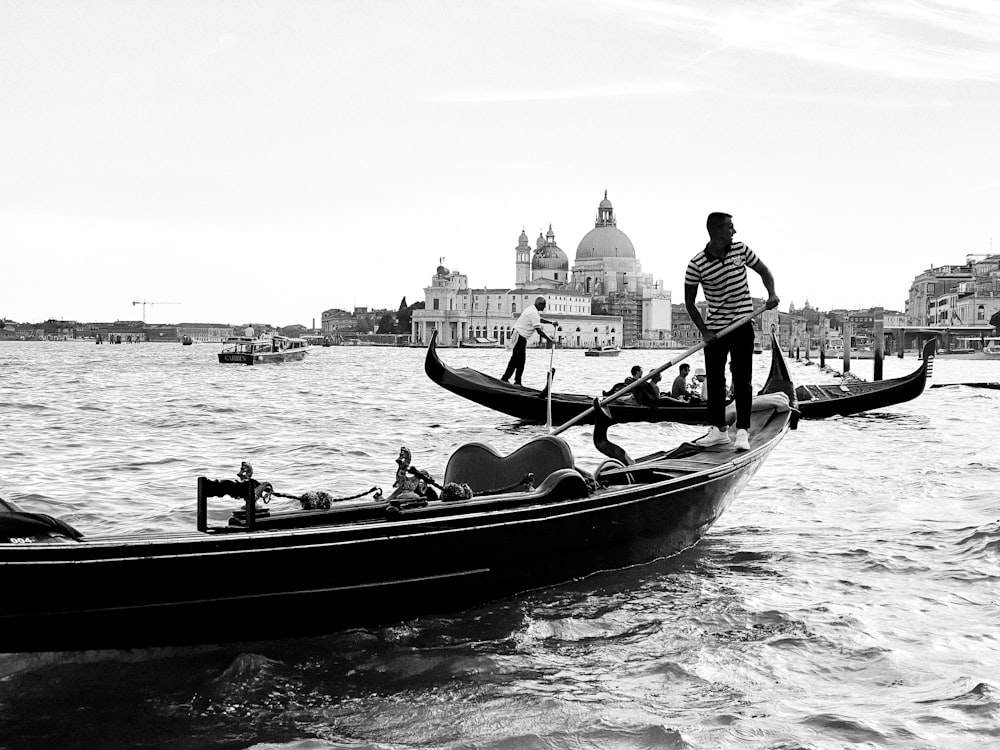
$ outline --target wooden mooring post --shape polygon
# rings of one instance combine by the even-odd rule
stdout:
[[[851,324],[845,320],[843,330],[843,361],[842,372],[845,374],[850,371],[850,352],[853,333]]]
[[[877,307],[874,312],[874,330],[873,353],[874,358],[873,369],[873,379],[880,382],[883,378],[884,340],[884,325],[883,310]]]

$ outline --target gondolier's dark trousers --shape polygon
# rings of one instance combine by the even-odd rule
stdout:
[[[727,380],[726,363],[728,357],[731,363],[731,372],[737,416],[736,423],[738,429],[749,429],[751,416],[752,388],[752,360],[755,338],[753,324],[749,322],[725,336],[707,345],[704,350],[708,403],[708,420],[710,425],[726,430],[726,384]]]
[[[526,361],[526,353],[527,339],[519,334],[515,334],[516,338],[508,365],[502,377],[505,381],[510,379],[511,375],[514,375],[514,382],[520,385]]]

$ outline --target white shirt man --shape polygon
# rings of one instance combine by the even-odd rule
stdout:
[[[520,385],[526,360],[526,351],[527,343],[536,333],[546,340],[551,348],[554,344],[554,340],[542,329],[542,323],[550,323],[541,319],[540,312],[546,308],[546,300],[542,297],[537,297],[533,306],[528,306],[520,315],[514,327],[514,344],[511,356],[504,374],[501,378],[503,382],[509,382],[512,375],[514,376],[514,385]]]

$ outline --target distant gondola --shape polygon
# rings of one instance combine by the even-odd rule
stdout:
[[[937,340],[931,339],[924,344],[921,365],[909,375],[893,379],[876,381],[854,381],[835,384],[805,384],[797,386],[796,393],[802,418],[821,419],[839,415],[843,416],[880,409],[914,399],[922,393],[932,372]]]
[[[921,364],[913,373],[900,378],[878,381],[855,381],[822,385],[801,385],[797,389],[801,418],[822,419],[839,415],[844,416],[883,408],[914,399],[922,392],[931,371],[936,343],[932,340],[925,345]],[[545,391],[510,384],[470,368],[452,368],[440,359],[436,351],[436,330],[428,346],[425,361],[425,371],[432,381],[455,394],[486,407],[532,423],[546,424],[547,395]],[[687,424],[707,424],[707,410],[702,403],[692,404],[663,398],[655,407],[640,404],[628,395],[606,406],[615,422],[673,422]],[[562,424],[587,411],[592,405],[593,395],[554,393],[552,399],[552,424]],[[780,349],[772,333],[772,368],[775,357],[780,357]],[[581,420],[586,423],[594,420],[591,415]]]

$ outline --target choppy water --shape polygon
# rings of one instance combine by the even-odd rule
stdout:
[[[700,546],[676,558],[531,593],[460,613],[306,640],[199,649],[0,656],[0,748],[352,748],[600,749],[679,748],[978,748],[1000,743],[1000,392],[957,387],[929,389],[916,401],[869,415],[803,423],[782,444]],[[0,343],[0,494],[30,509],[62,517],[86,533],[193,528],[196,476],[233,477],[244,459],[281,492],[325,489],[341,496],[392,483],[399,445],[411,448],[415,465],[439,475],[451,448],[478,439],[507,452],[545,428],[525,426],[438,390],[422,373],[423,351],[374,348],[316,348],[304,362],[268,367],[218,366],[215,346]],[[556,351],[557,389],[595,393],[621,379],[631,364],[660,365],[672,352],[625,352],[618,359],[584,359],[582,352]],[[634,456],[696,434],[697,428],[672,425],[626,425],[612,434]],[[937,359],[933,383],[1000,381],[1000,363]],[[506,359],[504,351],[445,350],[443,359],[499,374]],[[565,433],[584,465],[599,460],[583,427]],[[550,354],[531,350],[526,381],[541,384]],[[791,363],[793,376],[803,383],[828,380],[817,368]],[[911,371],[918,363],[912,358],[885,361],[886,378]],[[852,372],[870,378],[871,361],[853,361]]]

